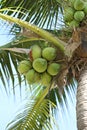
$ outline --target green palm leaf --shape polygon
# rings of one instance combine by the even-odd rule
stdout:
[[[57,26],[57,22],[54,21],[58,21],[59,17],[59,15],[57,15],[61,12],[58,10],[62,10],[61,3],[64,1],[60,0],[59,1],[53,0],[49,0],[51,1],[45,0],[46,1],[42,0],[33,0],[35,1],[30,0],[22,1],[24,0],[20,1],[18,1],[12,0],[14,1],[6,0],[1,0],[1,6],[2,4],[1,8],[9,7],[13,7],[17,8],[20,7],[20,9],[22,12],[26,12],[24,13],[29,15],[26,18],[26,20],[32,23],[41,27],[43,27],[45,25],[46,28],[51,28],[52,24],[55,28]],[[24,15],[19,14],[18,17],[19,18],[20,18]],[[12,13],[7,13],[10,14]]]
[[[0,71],[1,75],[0,73],[0,77],[2,80],[2,82],[5,88],[6,84],[10,82],[10,78],[11,79],[13,88],[14,89],[16,79],[15,78],[15,72],[14,74],[15,70],[19,81],[20,86],[21,84],[21,80],[22,82],[21,77],[18,72],[17,69],[17,62],[21,60],[20,59],[18,55],[14,56],[16,55],[12,55],[14,54],[7,51],[3,51],[0,56],[0,65],[1,63]],[[7,83],[6,81],[7,79]]]
[[[33,130],[31,129],[38,130],[39,130],[43,128],[45,129],[43,130],[46,130],[48,128],[49,130],[51,129],[50,118],[51,114],[50,116],[50,107],[54,108],[55,106],[50,100],[46,99],[45,98],[46,94],[47,95],[49,88],[44,89],[46,90],[41,89],[41,87],[44,88],[41,86],[40,85],[38,90],[38,86],[34,92],[32,97],[31,95],[31,100],[29,100],[27,104],[21,112],[20,110],[20,112],[15,119],[16,120],[13,120],[9,125],[8,123],[7,129],[10,130],[19,130],[17,129],[25,130],[23,129],[28,130]],[[38,92],[39,89],[39,93],[35,96],[36,91]]]
[[[65,43],[57,38],[58,37],[55,37],[50,33],[37,27],[37,26],[32,25],[29,23],[25,21],[21,20],[17,19],[19,18],[14,18],[8,15],[0,13],[0,17],[5,20],[7,20],[11,22],[13,22],[20,25],[21,26],[28,29],[32,31],[43,38],[49,41],[50,42],[51,42],[58,47],[60,47],[58,48],[62,51],[64,51],[64,45]]]

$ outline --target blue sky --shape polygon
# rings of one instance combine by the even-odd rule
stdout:
[[[55,117],[57,122],[56,123],[58,124],[59,130],[73,130],[77,130],[76,125],[76,112],[75,108],[76,102],[76,89],[74,89],[73,91],[72,86],[69,91],[70,93],[69,97],[67,91],[66,92],[67,97],[66,99],[66,103],[63,98],[62,100],[63,102],[63,108],[62,105],[58,103],[58,105]],[[5,92],[4,88],[0,80],[0,89],[1,87],[0,92],[0,130],[5,130],[5,128],[7,124],[14,116],[21,104],[22,101],[23,103],[25,96],[25,90],[23,86],[22,93],[22,98],[20,98],[19,90],[17,87],[16,92],[16,96],[15,101],[12,93],[11,94],[7,96]],[[7,42],[11,40],[13,36],[12,35],[8,36],[10,35],[5,35],[8,31],[8,26],[6,29],[6,26],[2,28],[0,28],[1,32],[0,30],[0,45],[3,45],[5,43],[9,43]],[[54,125],[54,130],[58,130],[55,126]],[[11,87],[11,82],[10,84],[10,89]]]

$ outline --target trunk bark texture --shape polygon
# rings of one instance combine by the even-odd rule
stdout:
[[[77,126],[78,130],[87,130],[87,68],[85,69],[84,69],[80,76],[78,84],[77,93],[77,102],[76,107],[77,121]]]

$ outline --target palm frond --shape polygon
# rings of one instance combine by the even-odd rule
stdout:
[[[19,130],[17,129],[25,130],[23,129],[28,130],[33,130],[31,129],[37,130],[35,129],[40,130],[42,127],[42,125],[43,127],[45,122],[45,126],[46,124],[49,129],[50,127],[50,125],[47,119],[48,117],[49,119],[49,103],[45,98],[41,104],[39,104],[39,106],[35,108],[35,101],[30,104],[29,104],[27,108],[25,108],[24,112],[20,114],[16,117],[16,120],[12,123],[11,121],[11,127],[7,129],[10,130]]]
[[[67,125],[68,123],[68,128],[69,130],[73,128],[73,130],[77,129],[76,118],[76,108],[75,110],[76,106],[76,97],[77,85],[75,80],[72,82],[74,83],[66,87],[64,87],[64,93],[65,93],[63,97],[63,94],[60,94],[61,99],[61,103],[59,99],[60,98],[58,98],[56,93],[55,92],[55,96],[57,107],[55,111],[54,109],[54,118],[57,122],[58,126],[59,130],[67,130]],[[56,127],[55,129],[55,125],[53,130],[58,130]]]
[[[1,63],[0,68],[0,77],[2,80],[2,84],[3,82],[4,87],[7,86],[9,87],[9,81],[11,80],[12,81],[13,91],[14,89],[14,88],[16,80],[15,76],[16,74],[19,81],[19,85],[21,85],[22,79],[20,75],[17,70],[17,65],[20,60],[24,58],[23,57],[21,54],[22,57],[19,56],[21,55],[18,55],[11,53],[7,51],[2,51],[2,53],[0,55],[0,65]],[[6,85],[7,83],[8,85]]]
[[[48,95],[45,97],[48,99],[52,102],[57,105],[57,102],[56,102],[56,96],[57,96],[59,102],[61,102],[61,96],[60,95],[61,95],[60,91],[58,87],[55,88],[50,91],[49,91]],[[57,95],[55,96],[55,95]],[[63,93],[62,93],[63,94]]]
[[[50,42],[51,42],[56,46],[63,52],[64,52],[64,47],[65,43],[56,37],[55,37],[50,33],[46,31],[41,29],[42,28],[38,28],[38,27],[27,22],[22,20],[20,20],[17,18],[12,17],[8,15],[0,13],[0,17],[5,20],[7,20],[11,22],[13,22],[21,26],[22,27],[23,27],[32,31],[43,38]]]
[[[20,44],[20,46],[17,44],[14,45],[14,41],[10,42],[0,47],[0,77],[2,80],[2,82],[4,86],[5,87],[11,79],[12,83],[13,89],[15,88],[15,83],[18,78],[18,83],[20,87],[21,85],[22,80],[24,80],[23,76],[22,78],[17,69],[18,63],[19,62],[22,60],[27,59],[28,59],[28,54],[27,56],[25,52],[24,54],[22,53],[23,54],[20,53],[8,51],[10,50],[8,48],[12,47],[11,48],[17,47],[18,49],[18,47],[25,48],[29,48],[30,45],[28,44],[29,45],[25,44]],[[7,51],[3,50],[6,48],[7,48]],[[17,40],[19,39],[14,39]],[[1,49],[2,48],[4,49]]]
[[[62,121],[62,117],[59,118],[57,119],[57,115],[59,117],[58,111],[59,109],[59,113],[61,109],[63,111],[69,107],[67,105],[68,101],[68,97],[73,104],[74,100],[72,94],[71,96],[71,91],[75,96],[76,90],[76,82],[74,79],[73,82],[70,86],[67,86],[67,88],[64,88],[64,94],[59,93],[58,89],[57,88],[50,92],[49,91],[48,92],[49,88],[45,88],[45,90],[43,86],[30,86],[34,88],[32,88],[32,92],[33,92],[31,96],[27,102],[27,103],[24,107],[20,107],[22,108],[15,118],[15,119],[8,124],[7,127],[8,130],[19,130],[17,129],[25,130],[23,129],[28,130],[28,129],[30,130],[34,129],[35,130],[51,130],[55,129],[50,125],[52,125],[51,123],[52,117],[56,126],[55,126],[58,130],[58,122],[57,125],[55,119],[57,120],[60,122],[60,118],[61,118]],[[56,108],[54,104],[58,105],[57,106]],[[51,108],[51,112],[50,114],[50,110]],[[69,93],[70,97],[68,95]],[[36,96],[35,94],[36,92]],[[29,91],[28,92],[29,94]]]
[[[30,101],[29,99],[27,104],[23,109],[12,122],[8,124],[7,129],[10,130],[19,130],[17,129],[25,130],[23,129],[27,130],[31,130],[33,129],[35,130],[39,130],[43,128],[45,129],[43,130],[47,130],[48,127],[49,130],[51,129],[50,118],[50,107],[53,108],[56,106],[50,101],[51,100],[45,99],[46,94],[47,96],[48,90],[49,88],[44,89],[46,90],[41,89],[41,87],[44,88],[41,86],[39,86],[40,88],[39,94],[36,94],[36,97],[34,92],[34,94],[33,98],[32,95]],[[34,91],[36,92],[38,90]]]
[[[41,27],[50,28],[51,28],[53,25],[55,29],[56,28],[58,23],[56,21],[60,20],[59,19],[59,14],[62,13],[62,5],[61,5],[63,1],[61,0],[58,1],[50,0],[51,1],[45,0],[46,1],[42,0],[33,0],[35,1],[30,0],[22,1],[24,0],[20,1],[18,1],[12,0],[14,1],[6,0],[1,0],[1,8],[12,7],[13,7],[23,12],[25,12],[26,15],[27,13],[26,20],[32,23]],[[24,16],[20,14],[19,15],[18,13],[18,18],[20,18]],[[11,15],[11,11],[10,13],[7,13]]]

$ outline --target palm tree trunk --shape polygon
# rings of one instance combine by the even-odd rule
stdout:
[[[85,69],[84,70],[81,74],[79,79],[77,91],[77,101],[76,108],[77,120],[77,124],[78,130],[87,130],[87,68]]]

